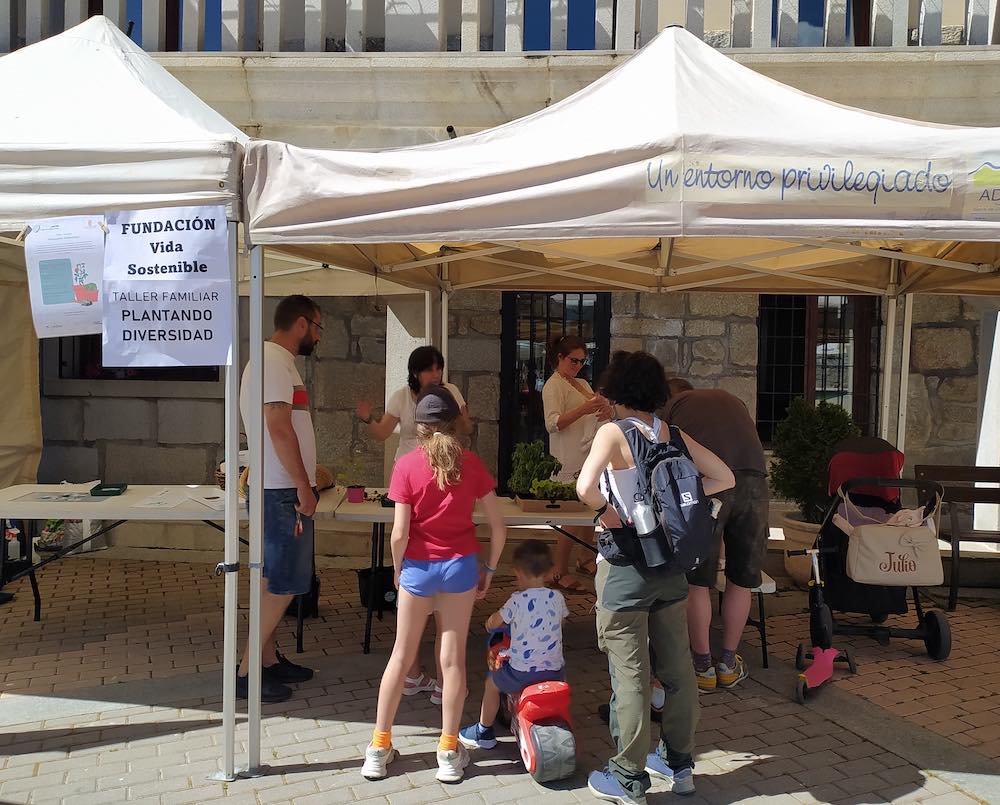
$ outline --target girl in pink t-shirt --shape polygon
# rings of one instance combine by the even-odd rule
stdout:
[[[466,692],[466,645],[474,600],[486,595],[505,543],[505,529],[494,492],[495,482],[478,457],[463,448],[455,431],[460,412],[453,396],[439,385],[423,389],[417,400],[415,416],[419,448],[396,461],[388,494],[396,505],[391,544],[398,597],[396,642],[380,684],[376,723],[372,742],[366,750],[362,774],[366,779],[375,780],[386,777],[388,765],[398,754],[391,744],[391,727],[402,695],[406,671],[414,664],[428,616],[436,610],[441,636],[440,661],[443,673],[442,732],[437,753],[439,782],[459,782],[470,757],[457,738]],[[489,561],[480,570],[478,558],[479,548],[472,516],[477,499],[482,501],[491,529]]]

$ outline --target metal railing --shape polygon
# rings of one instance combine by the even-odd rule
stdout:
[[[618,50],[628,52],[647,42],[665,25],[678,24],[717,47],[760,49],[808,44],[829,47],[868,45],[888,47],[1000,44],[996,0],[859,0],[870,3],[859,16],[855,0],[701,0],[595,0],[593,14],[566,0],[549,0],[548,15],[537,0],[102,0],[0,0],[0,53],[4,53],[72,27],[93,13],[105,13],[147,51],[389,52]],[[802,26],[806,10],[818,24]],[[800,35],[803,29],[811,32],[808,42]]]

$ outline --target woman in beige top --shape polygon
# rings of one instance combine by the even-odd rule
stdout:
[[[586,343],[578,336],[569,335],[556,340],[550,348],[550,358],[554,371],[544,386],[542,394],[546,427],[549,434],[549,453],[563,464],[556,480],[574,484],[586,457],[600,421],[609,420],[612,410],[606,399],[595,393],[587,382],[577,376],[587,361]],[[567,574],[574,545],[567,537],[561,537],[556,548],[553,580],[561,589],[574,590],[580,587],[578,580]],[[588,543],[594,538],[594,528],[566,526],[566,530]],[[584,562],[578,562],[576,567],[593,574],[594,560],[588,556]]]

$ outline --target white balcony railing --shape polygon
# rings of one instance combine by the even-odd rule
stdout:
[[[832,47],[847,47],[850,25],[848,0],[595,0],[592,41],[589,35],[590,20],[570,13],[569,0],[551,0],[548,21],[532,11],[525,15],[526,0],[129,0],[65,0],[0,0],[0,54],[58,33],[101,10],[147,50],[305,52],[340,51],[502,51],[586,49],[630,51],[644,43],[666,24],[678,23],[717,47],[764,48],[811,44]],[[867,0],[872,4],[867,19],[871,45],[889,47],[950,44],[985,45],[1000,43],[997,15],[998,0]],[[812,26],[809,42],[803,41],[800,3],[823,16],[822,26]]]

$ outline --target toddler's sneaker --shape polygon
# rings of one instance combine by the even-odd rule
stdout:
[[[442,751],[437,752],[438,771],[435,778],[441,783],[456,783],[462,780],[465,767],[470,763],[470,757],[464,746],[460,742],[456,750]]]
[[[433,691],[436,686],[436,681],[430,678],[425,674],[421,673],[418,677],[414,678],[408,676],[404,678],[403,696],[410,696],[429,691]]]
[[[749,677],[749,673],[742,657],[736,654],[733,667],[728,666],[721,662],[717,664],[716,668],[718,676],[718,686],[725,689],[731,689],[735,687],[742,681]]]
[[[484,727],[478,722],[461,730],[458,737],[461,744],[468,749],[491,749],[497,746],[497,742],[495,732],[493,727]]]
[[[365,779],[372,781],[384,779],[387,775],[387,767],[398,755],[397,751],[392,746],[387,749],[374,747],[370,745],[366,748],[365,758],[362,770],[362,774]]]
[[[438,706],[442,705],[443,688],[435,681],[433,683],[433,691],[431,694],[430,699],[431,703]]]
[[[672,782],[672,793],[685,796],[695,793],[695,789],[693,777],[693,770],[689,767],[675,773],[660,755],[656,752],[652,752],[647,757],[645,769],[651,776]]]
[[[698,689],[700,693],[710,693],[715,692],[719,683],[717,677],[716,666],[710,666],[707,670],[703,671],[695,670]]]
[[[598,799],[615,803],[619,805],[647,805],[645,796],[636,797],[626,790],[607,768],[601,771],[593,771],[588,778],[588,788],[591,794]]]

